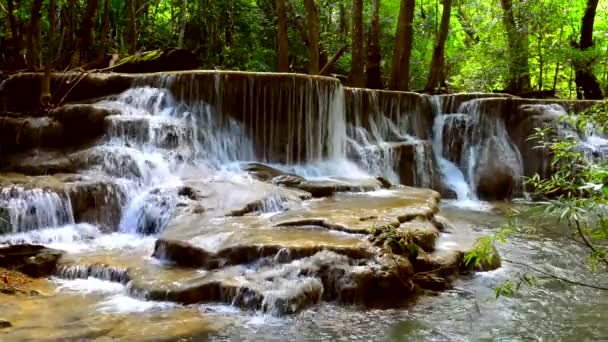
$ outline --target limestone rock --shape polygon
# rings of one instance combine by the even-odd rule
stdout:
[[[477,193],[482,198],[488,200],[500,200],[510,198],[520,190],[522,172],[521,167],[522,163],[518,150],[508,142],[493,136],[484,143],[480,152],[480,158],[476,166],[475,181]]]
[[[29,276],[37,278],[48,276],[52,274],[63,252],[38,245],[31,245],[25,244],[23,245],[14,245],[6,247],[0,247],[0,267],[17,270]]]

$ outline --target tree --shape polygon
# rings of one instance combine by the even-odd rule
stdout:
[[[27,63],[30,69],[38,69],[40,65],[39,64],[41,38],[40,37],[40,26],[41,14],[42,0],[34,0],[31,10],[31,16],[30,23],[28,31],[28,40],[27,59]]]
[[[309,74],[316,74],[320,71],[319,48],[319,39],[320,27],[319,18],[314,0],[304,0],[304,4],[307,15],[309,47]]]
[[[278,72],[289,72],[289,45],[288,36],[287,17],[287,13],[286,9],[285,0],[276,0],[276,5],[278,21],[277,37],[278,55]]]
[[[531,87],[530,72],[528,60],[529,58],[529,46],[527,28],[522,25],[518,25],[515,19],[512,0],[501,0],[501,4],[503,11],[503,21],[507,34],[509,52],[509,79],[505,90],[510,93],[515,94],[523,93],[529,91]]]
[[[577,87],[577,99],[603,99],[602,91],[599,83],[593,72],[593,58],[583,58],[574,61],[575,71],[575,80]],[[578,47],[583,54],[594,45],[593,38],[593,30],[597,7],[599,0],[588,0],[585,12],[582,21],[580,43],[579,41]]]
[[[389,88],[393,90],[400,90],[404,91],[409,90],[410,66],[410,61],[413,43],[413,25],[415,5],[415,0],[401,0],[400,10],[393,54],[391,76]]]
[[[443,0],[443,10],[441,22],[434,49],[427,84],[424,91],[434,93],[437,88],[446,88],[447,86],[446,82],[445,59],[445,45],[448,37],[451,13],[452,0]]]
[[[384,87],[381,68],[381,55],[380,48],[381,50],[379,35],[379,20],[380,0],[373,0],[372,16],[371,21],[369,43],[367,54],[368,53],[366,72],[367,76],[366,87],[374,89],[383,89]]]
[[[353,29],[352,44],[352,59],[351,64],[350,85],[354,87],[365,87],[365,78],[363,66],[363,0],[353,0],[353,18],[352,25]]]
[[[49,0],[49,7],[48,11],[49,17],[49,33],[47,54],[45,71],[41,87],[41,92],[40,103],[42,107],[48,107],[51,102],[51,70],[53,66],[55,46],[56,15],[56,0]]]
[[[137,50],[137,37],[136,14],[136,0],[127,0],[126,3],[127,7],[128,19],[128,29],[127,36],[128,48],[129,54],[133,55]]]
[[[187,19],[187,0],[182,0],[181,7],[180,25],[180,29],[178,41],[178,48],[183,48],[183,43],[185,34]]]
[[[106,50],[107,46],[106,46],[109,33],[110,29],[110,0],[104,0],[104,12],[103,21],[98,50],[98,55],[97,57],[99,61],[104,57]]]
[[[75,58],[73,58],[73,66],[78,66],[86,64],[88,61],[88,52],[91,46],[92,38],[93,31],[97,12],[98,8],[98,0],[88,0],[87,5],[86,12],[82,20],[78,36],[78,48],[75,55]]]

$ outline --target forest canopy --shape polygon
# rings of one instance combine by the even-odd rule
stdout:
[[[433,92],[456,91],[505,91],[516,94],[536,94],[569,98],[600,98],[608,92],[608,0],[330,0],[64,0],[0,0],[0,51],[0,71],[45,70],[50,49],[54,51],[50,66],[53,70],[88,69],[108,64],[112,57],[120,58],[140,52],[182,47],[193,52],[200,68],[257,71],[281,71],[336,75],[352,86]]]

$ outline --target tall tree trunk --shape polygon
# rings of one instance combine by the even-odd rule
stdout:
[[[88,61],[88,52],[91,46],[92,40],[92,35],[96,16],[98,9],[98,0],[88,0],[86,12],[80,25],[78,51],[79,51],[78,62],[79,65],[85,65]]]
[[[136,15],[135,0],[127,0],[126,5],[127,5],[128,25],[127,40],[128,46],[128,50],[129,54],[133,55],[137,50],[137,34],[136,19]]]
[[[309,74],[318,74],[320,66],[319,57],[319,28],[320,24],[316,6],[314,0],[304,0],[304,4],[307,14],[308,31],[309,45]]]
[[[514,17],[512,0],[501,0],[501,4],[503,11],[503,22],[507,32],[509,52],[509,80],[505,91],[515,94],[517,94],[529,91],[531,87],[530,84],[531,83],[528,59],[529,55],[529,46],[527,29],[518,25]]]
[[[180,29],[178,41],[178,48],[183,48],[183,44],[187,19],[187,0],[182,0],[182,5],[181,12],[182,10],[180,24]]]
[[[415,5],[415,0],[401,0],[400,10],[398,23],[393,54],[391,76],[389,88],[393,90],[400,90],[404,91],[409,90],[410,64],[411,54],[413,43],[413,24]]]
[[[451,4],[452,0],[443,0],[443,8],[441,22],[438,34],[436,38],[427,84],[424,91],[435,93],[438,88],[446,88],[446,77],[445,54],[445,45],[448,37],[451,14]]]
[[[48,46],[45,71],[41,87],[41,92],[40,103],[42,107],[49,107],[51,100],[51,70],[53,66],[55,43],[56,19],[56,0],[49,0],[49,7],[48,11],[49,15],[49,26]]]
[[[278,52],[278,72],[289,72],[289,52],[287,18],[287,13],[286,9],[285,0],[276,0],[276,6],[278,18],[277,40]]]
[[[110,0],[104,0],[104,14],[102,27],[102,31],[100,36],[99,45],[97,56],[98,60],[100,60],[104,57],[106,53],[107,41],[110,29]]]
[[[28,40],[27,63],[29,68],[34,70],[40,67],[39,61],[40,53],[40,28],[41,14],[42,0],[34,0],[31,11],[31,17],[30,24],[28,30]]]
[[[67,4],[66,13],[66,18],[64,18],[65,25],[64,28],[64,39],[61,54],[61,63],[62,67],[70,66],[70,64],[74,65],[79,64],[73,58],[78,55],[75,51],[76,49],[76,43],[77,41],[75,36],[76,30],[76,21],[75,16],[76,4],[76,0],[68,0]]]
[[[380,0],[373,0],[372,14],[370,31],[370,35],[368,51],[367,65],[366,69],[367,77],[366,87],[374,89],[383,89],[384,87],[382,79],[380,66],[381,58],[379,38],[379,14]]]
[[[8,0],[7,5],[7,14],[10,26],[11,36],[11,51],[12,65],[14,69],[20,69],[26,66],[26,64],[21,53],[23,49],[23,38],[19,31],[17,21],[14,15],[15,5],[13,0]]]
[[[352,44],[352,59],[351,64],[350,85],[354,87],[365,87],[365,77],[363,67],[363,14],[363,0],[353,0],[353,18],[352,25],[353,29]]]
[[[593,65],[594,59],[590,60],[575,60],[574,64],[575,70],[575,81],[577,88],[577,99],[602,99],[603,97],[602,91],[599,83],[593,73]],[[585,13],[582,19],[581,34],[579,45],[579,50],[584,51],[590,48],[594,45],[593,40],[593,33],[594,21],[599,0],[588,0]]]
[[[343,2],[340,2],[339,7],[339,22],[340,36],[340,40],[342,43],[346,43],[348,34],[348,27],[346,9]]]

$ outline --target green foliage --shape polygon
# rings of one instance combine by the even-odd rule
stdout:
[[[202,68],[211,68],[259,71],[274,71],[277,63],[276,49],[277,17],[274,0],[188,0],[186,8],[182,8],[183,0],[137,1],[137,50],[141,52],[176,47],[180,31],[185,31],[184,47],[197,53]],[[534,90],[556,90],[558,96],[572,99],[576,94],[573,69],[574,64],[590,64],[604,88],[608,90],[608,4],[600,1],[595,20],[594,31],[594,47],[582,52],[575,45],[580,35],[581,20],[586,7],[586,1],[539,0],[535,1],[513,1],[515,19],[522,34],[527,36],[529,52],[530,77]],[[493,0],[464,0],[453,2],[450,32],[446,46],[446,69],[448,82],[454,91],[491,91],[504,89],[509,75],[509,50],[500,3]],[[414,22],[414,42],[411,64],[411,89],[421,89],[425,85],[437,30],[443,9],[440,1],[431,2],[417,1]],[[321,28],[320,41],[326,56],[330,58],[344,45],[352,46],[352,0],[318,0],[317,4]],[[401,0],[380,0],[380,31],[381,69],[386,79],[390,73]],[[87,2],[82,0],[60,0],[58,4],[58,42],[61,56],[73,52],[77,33],[72,38],[67,33],[71,25],[78,31],[85,14]],[[127,7],[125,1],[110,0],[110,26],[105,52],[125,55],[127,51]],[[289,57],[291,70],[295,72],[307,72],[308,50],[294,23],[294,17],[290,12],[288,20]],[[7,10],[9,0],[1,0],[0,21],[8,24],[0,26],[0,69],[11,67],[12,39]],[[13,1],[15,7],[12,13],[16,19],[19,35],[26,39],[33,0]],[[93,40],[89,55],[94,56],[99,46],[104,14],[104,0],[100,0],[98,12],[94,21]],[[43,53],[48,39],[48,0],[44,0],[41,27]],[[336,64],[334,70],[337,74],[346,75],[350,72],[351,59],[349,50]],[[364,1],[364,43],[368,43],[371,17],[371,1]],[[307,18],[301,1],[286,0],[293,6],[296,16],[307,26]],[[344,12],[346,31],[341,28],[341,8]],[[69,56],[62,59],[61,69],[69,65]],[[181,21],[183,11],[187,11],[185,28]],[[19,52],[24,53],[27,48],[25,43]],[[70,18],[70,3],[75,5]]]
[[[384,227],[372,227],[369,240],[375,245],[383,248],[389,252],[389,253],[406,256],[410,259],[415,259],[419,252],[420,248],[414,241],[413,235],[408,233],[403,232],[391,226]]]

